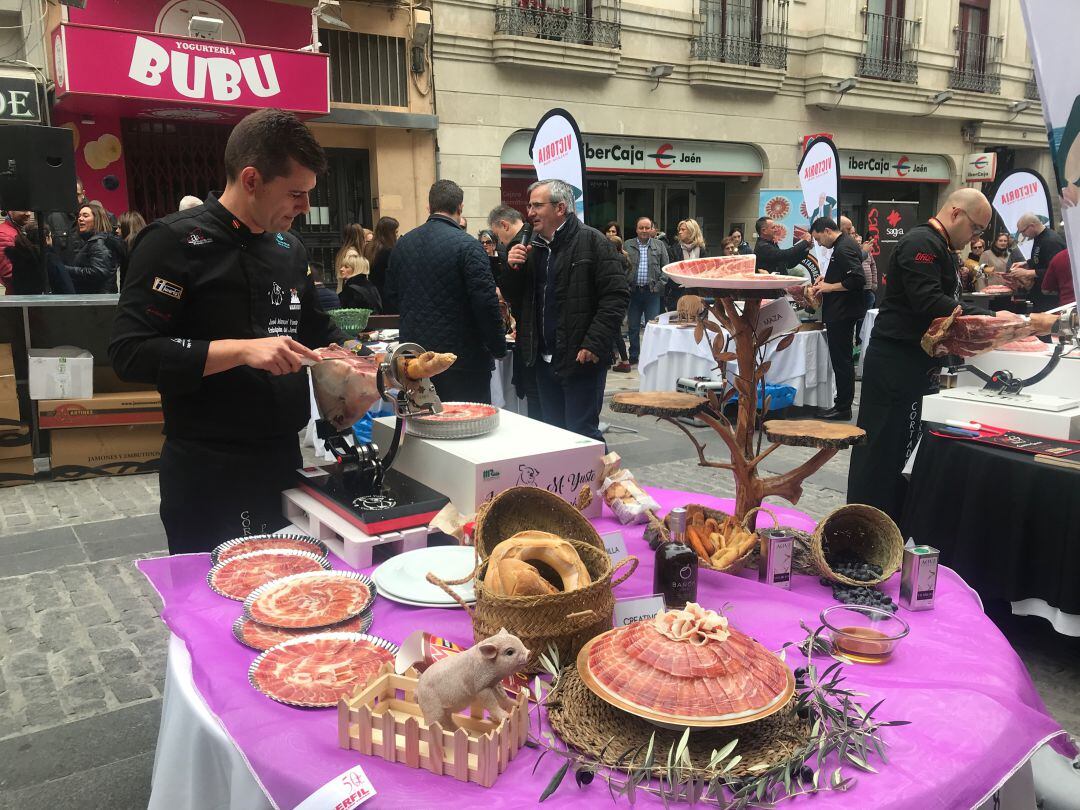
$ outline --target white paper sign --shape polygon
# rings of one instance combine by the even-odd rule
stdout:
[[[329,781],[297,806],[295,810],[347,810],[358,807],[377,794],[361,766],[357,765]]]
[[[654,617],[660,612],[666,610],[662,595],[655,594],[650,596],[629,597],[615,600],[613,623],[615,627],[623,627],[640,620]]]
[[[789,300],[785,297],[776,299],[761,307],[759,311],[755,331],[759,333],[771,327],[773,338],[788,332],[793,332],[799,327],[800,323]]]
[[[617,563],[628,556],[625,540],[621,531],[614,531],[601,535],[605,548],[611,559],[612,563]]]

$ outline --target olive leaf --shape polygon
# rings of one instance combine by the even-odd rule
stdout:
[[[539,802],[543,802],[558,789],[570,766],[570,762],[568,759],[556,773],[539,798]]]
[[[677,764],[680,761],[687,748],[689,740],[690,728],[687,727],[679,741],[675,750],[674,759]]]

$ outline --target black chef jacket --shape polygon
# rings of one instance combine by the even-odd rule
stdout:
[[[1046,295],[1042,293],[1041,286],[1051,260],[1062,250],[1066,248],[1066,243],[1063,237],[1047,226],[1033,240],[1031,257],[1027,264],[1028,268],[1036,271],[1036,277],[1030,290],[1026,295],[1032,303],[1034,311],[1041,312],[1058,306],[1058,297],[1053,295]]]
[[[770,273],[783,275],[788,273],[788,270],[798,264],[809,254],[811,246],[809,242],[801,240],[797,242],[790,248],[782,249],[770,240],[759,238],[753,251],[756,257],[756,268],[766,270]]]
[[[135,242],[114,325],[109,352],[112,365],[121,379],[155,384],[162,395],[165,435],[171,439],[237,442],[292,437],[310,420],[310,401],[306,370],[278,376],[245,365],[203,377],[210,340],[247,339],[285,335],[313,349],[346,338],[318,306],[304,246],[289,233],[253,233],[211,196],[204,205],[168,215],[145,228]]]
[[[841,233],[833,245],[833,251],[823,280],[827,283],[841,283],[845,290],[822,294],[822,320],[827,323],[848,319],[858,320],[865,315],[866,307],[863,291],[865,284],[865,276],[862,270],[862,253],[858,244],[847,233]]]
[[[959,261],[945,233],[928,223],[913,227],[897,245],[889,261],[884,294],[871,336],[918,344],[934,319],[950,315],[960,303],[961,288],[959,273]],[[994,314],[990,311],[963,304],[964,314]]]

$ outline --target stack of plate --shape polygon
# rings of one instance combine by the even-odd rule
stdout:
[[[414,550],[395,556],[374,570],[372,578],[381,596],[406,605],[430,608],[456,608],[461,606],[440,588],[426,580],[427,573],[432,572],[444,581],[459,580],[469,576],[475,569],[475,550],[470,546],[434,546]],[[453,587],[463,600],[470,603],[476,601],[472,581]]]

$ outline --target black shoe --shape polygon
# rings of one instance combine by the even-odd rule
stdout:
[[[840,409],[833,407],[819,414],[819,419],[830,421],[850,421],[853,415],[850,408],[844,409]]]

